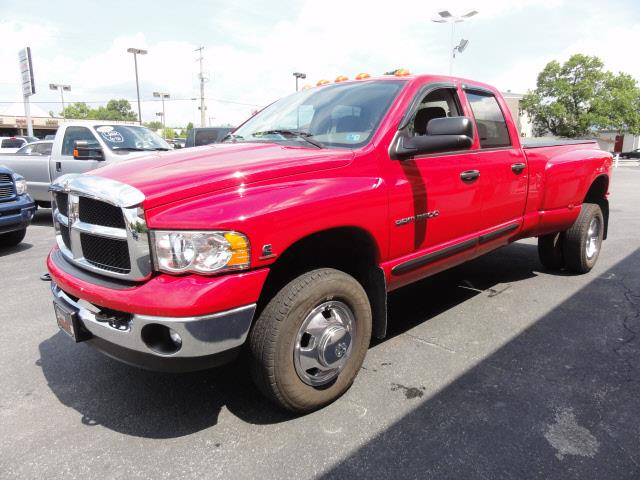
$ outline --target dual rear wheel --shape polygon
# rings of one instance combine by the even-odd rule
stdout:
[[[583,203],[579,217],[575,222],[566,232],[560,232],[539,237],[538,242],[538,251],[541,263],[549,270],[559,270],[565,268],[569,271],[580,274],[589,272],[595,264],[599,255],[604,235],[604,219],[600,205],[589,203]]]

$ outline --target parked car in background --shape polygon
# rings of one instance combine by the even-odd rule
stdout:
[[[0,137],[0,153],[15,153],[21,148],[29,142],[25,139],[20,137],[12,136],[14,137]]]
[[[595,264],[608,230],[608,194],[612,157],[593,140],[522,143],[507,104],[495,87],[466,79],[428,75],[382,77],[342,82],[300,91],[268,106],[234,131],[225,144],[115,164],[86,175],[65,175],[52,184],[56,246],[47,258],[58,325],[77,341],[85,341],[121,361],[153,369],[180,371],[203,369],[229,360],[245,349],[252,376],[260,390],[278,405],[297,412],[309,412],[333,401],[348,389],[361,368],[372,336],[384,339],[387,329],[387,293],[523,238],[537,237],[540,260],[549,269],[586,274]]]
[[[636,149],[631,151],[625,152],[621,152],[620,154],[620,158],[639,159],[640,159],[640,149]]]
[[[186,144],[186,138],[175,138],[173,141],[174,148],[177,149],[181,148],[185,148]]]
[[[27,229],[35,213],[36,207],[34,201],[27,192],[27,184],[24,178],[6,167],[2,166],[2,162],[0,159],[0,247],[5,247],[17,245],[23,240]]]
[[[95,121],[72,121],[62,124],[58,129],[54,140],[34,143],[35,149],[45,151],[48,147],[45,142],[52,144],[48,154],[43,153],[39,155],[14,153],[10,155],[0,155],[0,162],[26,178],[32,196],[39,206],[50,207],[50,195],[48,189],[51,181],[61,175],[69,173],[82,173],[109,164],[172,149],[169,145],[155,133],[143,126],[123,124],[111,124],[107,121],[93,120]]]
[[[233,131],[233,128],[225,127],[207,127],[203,128],[194,128],[189,131],[186,138],[185,147],[191,147],[217,143],[221,141],[229,132]]]
[[[15,155],[50,155],[52,150],[53,141],[49,140],[43,140],[41,141],[36,141],[25,145],[16,152],[15,151]],[[0,155],[0,159],[2,158]]]
[[[55,139],[55,134],[47,134],[46,136],[45,134],[44,140],[51,140]]]
[[[22,135],[16,135],[16,138],[21,138],[27,141],[27,143],[32,143],[40,140],[40,139],[34,136]]]

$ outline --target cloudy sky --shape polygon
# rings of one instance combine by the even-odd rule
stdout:
[[[600,56],[612,71],[626,71],[639,79],[640,11],[637,0],[525,0],[461,1],[397,0],[393,2],[338,0],[188,1],[112,0],[101,2],[66,0],[2,0],[0,7],[0,114],[11,102],[21,102],[17,54],[20,47],[31,46],[37,93],[30,100],[43,110],[60,112],[58,93],[48,90],[48,83],[66,83],[72,86],[64,101],[85,101],[97,106],[112,98],[127,98],[135,108],[135,83],[132,55],[126,52],[128,47],[146,48],[150,54],[138,58],[143,121],[153,120],[162,106],[151,97],[154,90],[168,91],[173,99],[166,103],[167,125],[180,126],[200,118],[194,98],[199,96],[197,55],[194,49],[204,45],[204,67],[206,75],[207,121],[213,124],[238,123],[254,110],[296,90],[292,71],[306,72],[310,84],[342,74],[352,77],[361,71],[377,75],[400,66],[421,73],[448,73],[450,26],[431,22],[439,10],[447,9],[458,15],[475,8],[480,14],[456,27],[456,42],[463,37],[471,41],[466,51],[455,60],[454,75],[485,81],[502,89],[520,93],[534,87],[537,74],[550,59],[564,60],[576,52]]]

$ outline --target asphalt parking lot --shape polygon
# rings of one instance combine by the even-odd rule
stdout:
[[[534,240],[520,242],[395,293],[390,298],[391,336],[371,347],[362,370],[351,390],[333,405],[299,419],[277,410],[259,396],[239,363],[222,369],[185,375],[156,374],[123,365],[71,340],[58,330],[53,315],[48,283],[39,280],[53,236],[48,210],[40,210],[21,247],[0,251],[2,306],[0,310],[0,478],[7,478],[406,478],[563,478],[640,478],[640,238],[640,168],[618,168],[612,186],[610,232],[595,270],[585,276],[546,273],[538,261]]]

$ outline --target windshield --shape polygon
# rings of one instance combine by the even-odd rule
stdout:
[[[301,91],[277,101],[257,114],[227,137],[225,141],[246,142],[258,141],[281,142],[294,142],[311,148],[326,147],[356,148],[365,145],[370,139],[394,99],[406,82],[402,80],[374,80],[328,85]]]
[[[150,130],[145,127],[129,125],[95,125],[94,128],[111,150],[116,151],[120,150],[125,151],[167,150],[171,148],[166,141]]]

